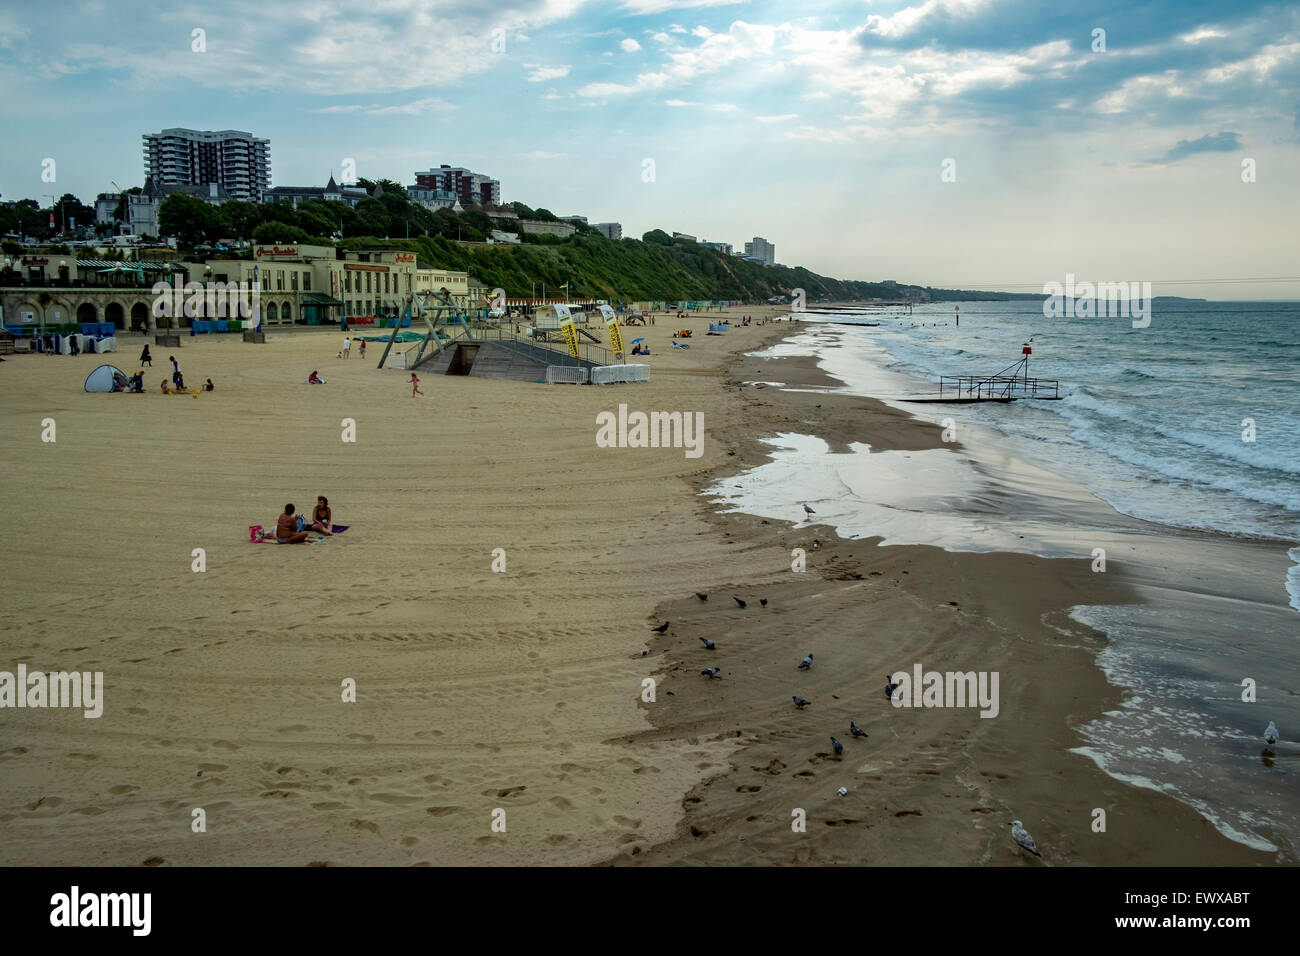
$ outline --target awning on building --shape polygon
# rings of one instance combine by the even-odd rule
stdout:
[[[320,306],[339,307],[343,306],[343,302],[320,292],[304,292],[300,294],[300,304],[304,306],[315,305]]]

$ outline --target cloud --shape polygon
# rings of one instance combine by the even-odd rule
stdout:
[[[756,116],[753,119],[763,123],[774,123],[791,121],[798,118],[798,114],[788,113],[788,114]]]
[[[667,62],[658,70],[640,74],[630,83],[593,83],[579,88],[578,95],[588,97],[623,95],[688,84],[698,77],[719,72],[741,62],[771,55],[779,35],[789,28],[734,21],[726,33],[707,34],[694,47],[679,47],[667,53]]]
[[[622,8],[632,15],[645,15],[661,13],[674,10],[709,7],[729,6],[747,2],[747,0],[624,0]]]
[[[1242,148],[1239,133],[1226,131],[1215,134],[1207,134],[1195,140],[1181,140],[1165,154],[1163,158],[1154,162],[1163,163],[1172,163],[1190,156],[1210,152],[1235,152]]]
[[[641,50],[641,46],[635,39],[629,38],[621,40],[620,47],[624,52],[633,53]]]
[[[455,105],[437,97],[428,97],[402,104],[383,106],[376,104],[367,105],[355,104],[343,104],[318,108],[310,111],[319,114],[361,114],[375,116],[390,116],[397,115],[404,116],[455,109]]]
[[[537,66],[533,64],[525,64],[525,68],[531,69],[528,78],[529,82],[539,82],[566,77],[570,73],[571,65],[555,66]]]

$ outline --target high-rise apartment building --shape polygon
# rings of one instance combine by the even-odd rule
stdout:
[[[775,248],[773,244],[760,237],[754,237],[752,241],[745,242],[744,247],[745,255],[754,257],[762,261],[769,266],[775,264]]]
[[[143,136],[145,172],[158,187],[217,185],[234,199],[260,203],[271,184],[270,139],[254,137],[250,132],[232,130],[204,131],[182,128],[171,128]]]
[[[415,173],[416,185],[426,190],[444,191],[454,193],[462,205],[476,204],[483,207],[500,205],[500,182],[483,174],[475,173],[467,169],[443,164],[437,168]]]
[[[603,222],[594,224],[594,228],[607,238],[615,240],[620,240],[624,237],[621,223],[617,222]]]

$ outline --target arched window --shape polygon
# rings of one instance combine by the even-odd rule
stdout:
[[[266,306],[266,318],[268,322],[274,322],[278,321],[278,313],[276,304],[272,302]]]
[[[285,322],[290,322],[292,319],[292,307],[290,302],[284,302],[281,308],[281,319]]]

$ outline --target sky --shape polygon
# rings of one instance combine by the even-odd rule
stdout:
[[[1226,298],[1300,298],[1300,5],[1262,2],[946,0],[867,2],[724,0],[323,0],[287,3],[0,0],[0,196],[5,200],[71,192],[90,203],[97,193],[144,183],[142,134],[172,127],[245,130],[271,140],[273,185],[320,185],[352,164],[358,176],[414,183],[414,173],[446,162],[500,179],[503,200],[622,224],[627,237],[659,227],[737,246],[757,235],[775,243],[777,261],[841,278],[1036,292],[1048,281],[1152,281],[1154,294]],[[56,182],[41,181],[51,158]]]

